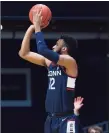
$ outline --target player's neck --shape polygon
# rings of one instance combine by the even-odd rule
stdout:
[[[62,52],[61,55],[68,55],[68,53],[66,52]]]

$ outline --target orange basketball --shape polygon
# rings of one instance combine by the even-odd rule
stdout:
[[[42,14],[41,15],[43,16],[41,26],[42,27],[44,28],[47,27],[52,17],[52,13],[50,9],[48,9],[50,8],[45,5],[41,4],[36,4],[38,5],[35,5],[30,9],[29,14],[29,18],[32,23],[33,23],[33,10],[37,11],[37,9],[41,9],[42,7]]]

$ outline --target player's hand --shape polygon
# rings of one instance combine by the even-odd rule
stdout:
[[[81,97],[78,97],[74,99],[74,108],[75,110],[79,110],[83,105],[83,100],[85,99]]]
[[[33,11],[33,23],[35,27],[35,30],[40,30],[41,28],[42,16],[41,17],[42,11],[42,9],[41,9],[37,10],[37,12],[35,11]]]

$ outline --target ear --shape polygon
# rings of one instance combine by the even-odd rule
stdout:
[[[63,51],[68,51],[68,48],[67,47],[63,47],[62,50]]]

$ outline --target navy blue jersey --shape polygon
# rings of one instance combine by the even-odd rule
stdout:
[[[47,92],[45,104],[46,111],[52,113],[59,113],[73,111],[73,107],[74,107],[73,103],[74,99],[74,94],[75,84],[76,78],[71,77],[69,76],[65,73],[65,69],[62,67],[58,65],[53,65],[52,62],[48,69],[48,76],[49,80]]]

